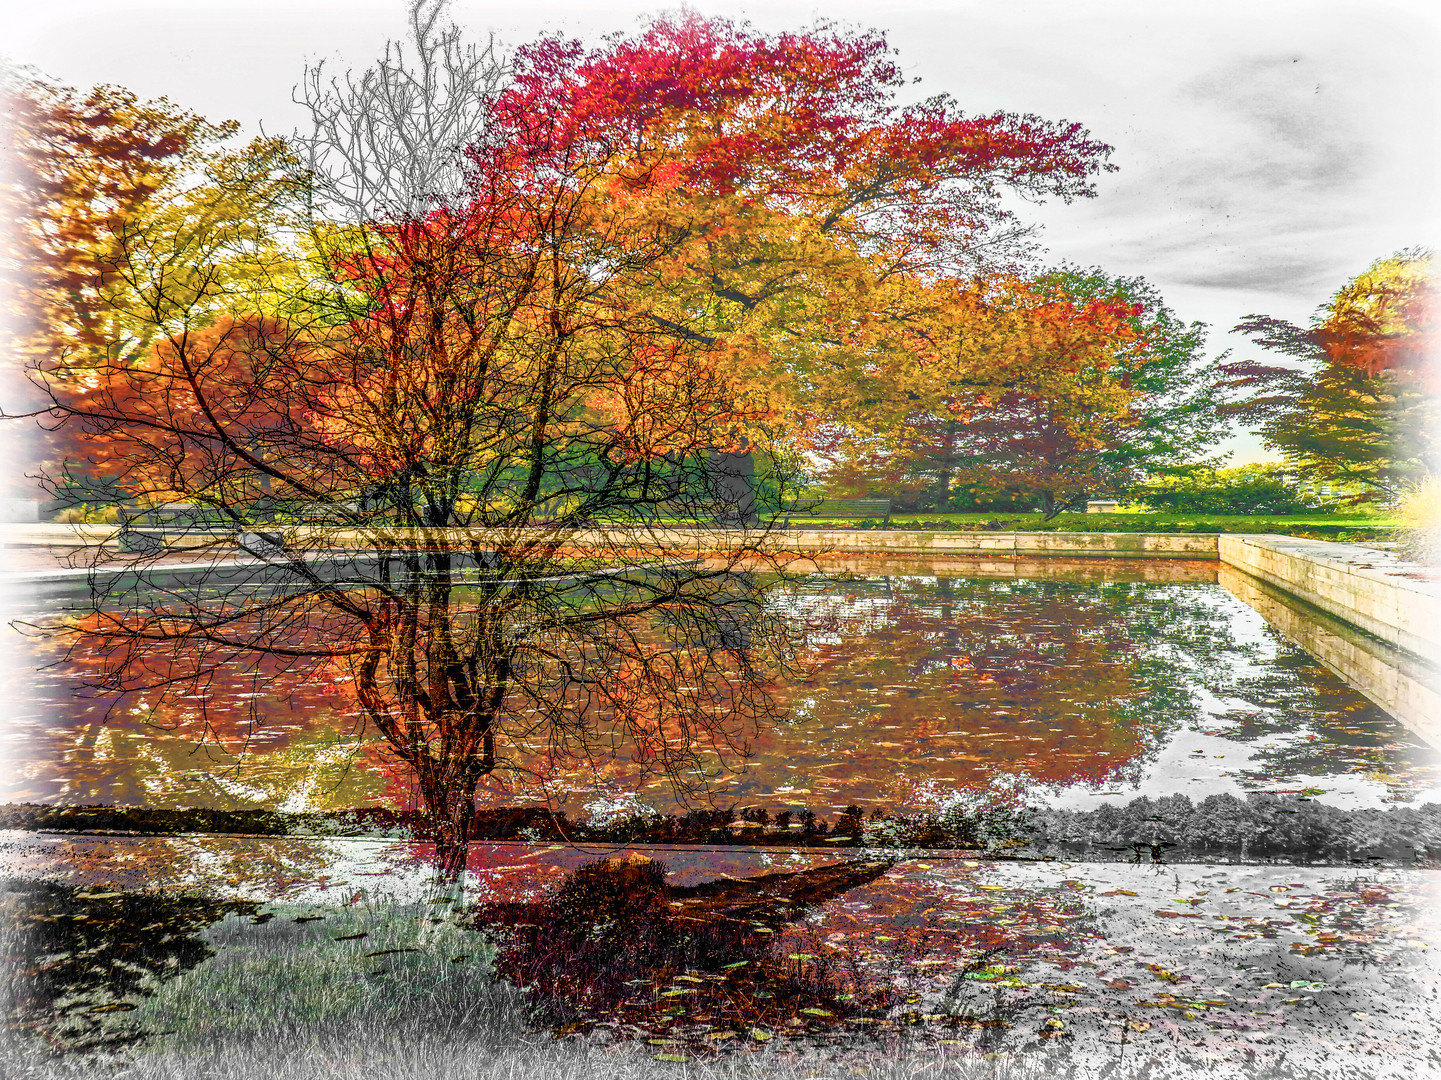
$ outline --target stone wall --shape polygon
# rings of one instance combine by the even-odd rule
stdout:
[[[1394,647],[1419,658],[1441,670],[1441,573],[1403,561],[1387,552],[1362,546],[1271,535],[1235,534],[1220,536],[1218,548],[1221,561],[1278,588],[1334,618],[1338,618]]]

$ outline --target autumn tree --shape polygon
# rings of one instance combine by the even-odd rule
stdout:
[[[1235,329],[1248,334],[1256,345],[1286,360],[1280,363],[1247,360],[1228,365],[1224,370],[1241,399],[1227,408],[1231,416],[1256,425],[1266,444],[1281,452],[1287,463],[1314,480],[1353,487],[1360,499],[1393,498],[1441,470],[1441,413],[1437,407],[1437,389],[1441,384],[1436,368],[1435,259],[1428,251],[1410,250],[1378,260],[1339,291],[1306,328],[1264,315],[1250,315]]]
[[[165,100],[144,102],[125,89],[103,85],[83,93],[14,69],[6,74],[8,159],[3,188],[6,219],[9,333],[23,363],[60,363],[77,370],[92,362],[141,353],[176,319],[192,315],[175,304],[208,309],[198,297],[233,298],[257,248],[266,245],[278,201],[295,179],[285,171],[286,151],[276,140],[257,140],[237,150],[224,147],[239,125],[212,123]],[[177,299],[163,304],[152,277],[162,272],[184,279],[165,286]]]
[[[477,784],[528,776],[543,783],[563,763],[628,753],[685,792],[702,792],[719,759],[744,756],[747,732],[773,715],[772,683],[792,662],[795,631],[767,601],[769,544],[725,458],[759,447],[784,504],[800,403],[852,363],[848,330],[877,288],[1014,256],[1017,238],[1001,192],[1084,196],[1107,151],[1076,126],[1002,114],[968,119],[943,98],[903,110],[892,103],[903,81],[881,36],[821,29],[770,37],[690,14],[593,49],[552,37],[519,50],[465,155],[462,191],[408,189],[421,203],[378,197],[362,219],[314,220],[296,253],[306,271],[277,273],[246,308],[191,291],[156,297],[194,317],[166,319],[142,357],[108,358],[91,379],[72,382],[54,361],[35,368],[53,409],[130,492],[202,505],[227,523],[258,565],[217,568],[200,589],[136,590],[120,611],[102,590],[85,630],[112,649],[105,688],[193,694],[220,664],[291,658],[296,676],[317,662],[347,662],[364,715],[417,780],[446,873],[463,867]],[[397,175],[383,159],[403,143],[387,136],[365,150],[374,176]],[[311,146],[298,156],[349,167]],[[141,569],[165,554],[135,556]],[[394,64],[375,78],[403,78]]]
[[[1066,269],[1036,277],[947,283],[906,299],[911,308],[896,320],[895,341],[851,388],[852,402],[828,413],[861,421],[830,425],[824,445],[840,483],[915,491],[927,505],[944,510],[957,490],[972,497],[1022,499],[1051,516],[1084,504],[1087,496],[1121,489],[1152,470],[1192,459],[1218,437],[1214,373],[1201,356],[1205,328],[1179,321],[1143,279],[1112,278],[1097,270]]]
[[[200,328],[227,311],[252,310],[287,259],[275,235],[284,225],[288,206],[302,186],[285,144],[268,138],[232,147],[236,124],[214,124],[163,99],[146,103],[120,87],[101,86],[82,93],[23,71],[7,73],[8,150],[3,193],[8,225],[6,338],[21,367],[47,371],[46,380],[90,385],[114,368],[134,363],[158,342]],[[69,437],[73,430],[46,423],[28,459],[42,468],[60,502],[85,507],[112,501],[111,479]],[[31,407],[44,409],[44,393]]]

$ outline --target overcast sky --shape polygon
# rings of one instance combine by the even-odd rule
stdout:
[[[1371,260],[1411,245],[1437,246],[1441,231],[1437,154],[1441,128],[1441,16],[1422,3],[1164,2],[1160,0],[884,3],[704,2],[688,5],[702,12],[750,20],[763,30],[793,29],[823,18],[885,30],[919,96],[948,92],[969,112],[1012,110],[1080,122],[1113,148],[1118,172],[1102,177],[1094,201],[1027,208],[1051,257],[1149,278],[1182,317],[1210,323],[1212,350],[1249,347],[1225,332],[1246,313],[1259,312],[1301,321]],[[223,0],[154,4],[112,0],[0,0],[0,52],[74,86],[116,82],[146,97],[165,96],[212,119],[237,119],[250,130],[288,131],[300,120],[289,96],[307,61],[324,57],[363,68],[404,28],[404,0],[295,0],[282,6]],[[455,0],[454,20],[479,36],[493,30],[507,47],[553,30],[588,38],[636,28],[642,15],[678,5],[534,0],[526,5]],[[1237,462],[1266,456],[1253,439],[1235,442]]]

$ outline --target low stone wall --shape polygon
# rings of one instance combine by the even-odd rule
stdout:
[[[1219,537],[1218,551],[1222,564],[1220,582],[1231,592],[1250,604],[1272,625],[1433,746],[1441,747],[1441,572],[1400,560],[1386,551],[1356,545],[1300,539],[1286,536],[1232,534]]]
[[[1329,615],[1277,587],[1224,563],[1219,570],[1219,584],[1257,611],[1269,625],[1300,646],[1341,679],[1430,744],[1441,748],[1441,681],[1436,670],[1421,659],[1396,648],[1338,618]]]
[[[1441,670],[1441,573],[1403,561],[1387,552],[1362,546],[1273,535],[1232,534],[1219,537],[1218,549],[1221,561],[1375,637],[1390,646],[1415,656]]]
[[[1214,560],[1218,555],[1216,534],[1009,532],[951,532],[916,530],[794,530],[777,534],[772,546],[804,552],[825,552],[884,555],[893,554],[978,556],[995,559],[1060,557],[1073,558],[1083,557]]]
[[[950,532],[919,530],[791,530],[773,531],[764,543],[765,548],[807,554],[823,552],[885,555],[892,554],[980,556],[1003,559],[1035,557],[1175,558],[1213,560],[1217,558],[1216,534],[1008,532]],[[690,552],[726,546],[726,530],[632,528],[608,530],[578,530],[566,534],[566,543],[582,547],[589,544],[625,547],[656,544]],[[118,545],[119,529],[114,525],[0,524],[0,545],[65,547]],[[426,530],[394,529],[371,532],[347,529],[326,529],[309,537],[342,547],[363,547],[374,543],[381,533],[401,541],[467,543],[481,530],[446,529]]]

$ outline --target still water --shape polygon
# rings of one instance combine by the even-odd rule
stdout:
[[[1084,809],[1145,795],[1302,791],[1345,808],[1441,801],[1437,753],[1267,625],[1261,615],[1218,583],[1215,564],[1122,562],[987,564],[957,560],[945,563],[851,562],[789,584],[775,602],[813,627],[806,677],[780,685],[776,693],[790,720],[749,738],[750,761],[719,772],[710,782],[717,805],[808,806],[826,816],[845,805],[915,810],[983,796]],[[357,714],[343,667],[318,667],[304,680],[269,678],[264,671],[218,680],[206,694],[163,706],[140,697],[114,703],[84,692],[96,664],[82,651],[68,658],[54,639],[9,633],[0,754],[0,801],[300,810],[376,805],[414,806],[410,784]],[[543,789],[492,789],[482,795],[490,805],[548,798],[576,817],[642,805],[675,810],[666,783],[639,775],[624,755],[599,769],[569,774]],[[12,586],[11,609],[39,623],[84,600],[74,584]]]

